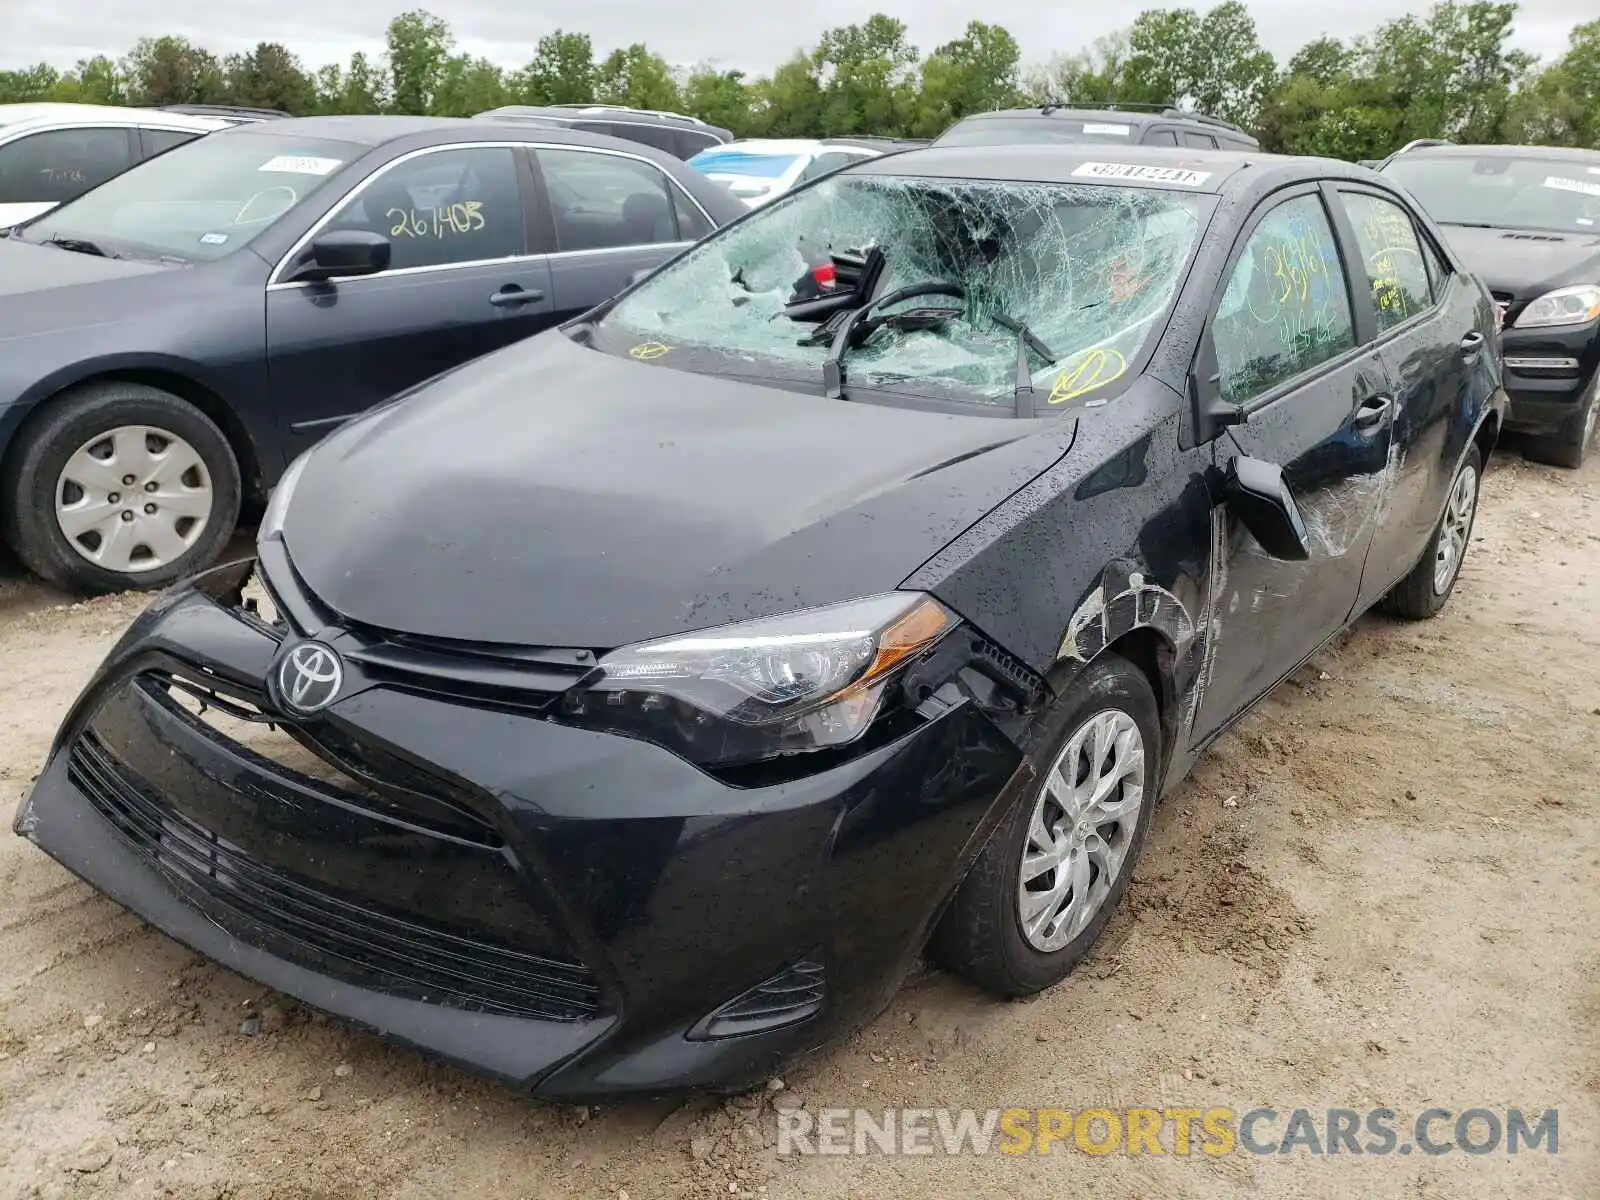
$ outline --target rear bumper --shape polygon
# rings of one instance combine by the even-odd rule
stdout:
[[[278,646],[272,632],[217,597],[235,566],[160,599],[120,642],[68,717],[45,768],[18,810],[14,828],[82,878],[196,951],[305,1003],[500,1080],[556,1100],[753,1084],[871,1018],[893,995],[951,889],[1021,781],[1017,749],[972,704],[960,704],[896,740],[822,773],[766,787],[732,787],[649,744],[391,686],[373,686],[328,708],[316,744],[371,747],[373,761],[411,764],[406,787],[448,796],[456,808],[392,810],[243,746],[175,702],[170,680],[214,685],[218,697],[271,707],[258,686]],[[788,1024],[718,1025],[732,1035],[707,1036],[706,1018],[765,982],[773,984],[748,1012],[795,1001]]]
[[[1506,427],[1521,432],[1546,435],[1559,433],[1578,411],[1600,375],[1600,323],[1591,323],[1571,329],[1518,331],[1514,326],[1503,331],[1504,385],[1511,401]]]

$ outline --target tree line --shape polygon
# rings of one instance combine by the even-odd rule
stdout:
[[[1019,104],[1175,104],[1235,121],[1257,135],[1267,150],[1355,159],[1381,156],[1414,138],[1600,147],[1600,18],[1574,26],[1562,54],[1545,63],[1509,45],[1518,5],[1480,0],[1438,3],[1425,14],[1403,16],[1351,40],[1318,37],[1281,64],[1261,45],[1253,18],[1240,0],[1227,0],[1206,12],[1185,8],[1146,10],[1126,29],[1077,52],[1026,64],[1018,40],[1004,26],[973,20],[959,37],[923,55],[908,40],[905,23],[883,14],[823,32],[818,42],[759,78],[711,64],[678,70],[640,42],[598,56],[588,34],[557,29],[540,38],[531,61],[515,70],[458,51],[448,23],[423,9],[402,13],[387,25],[384,54],[310,69],[287,47],[273,41],[222,58],[175,35],[142,39],[120,60],[98,55],[64,69],[47,63],[0,73],[0,102],[59,100],[115,104],[229,103],[281,109],[293,114],[390,113],[466,116],[505,104],[614,103],[692,114],[741,136],[804,137],[855,134],[932,137],[966,114]]]

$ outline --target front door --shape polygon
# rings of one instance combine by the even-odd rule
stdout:
[[[1243,407],[1248,417],[1216,444],[1219,466],[1236,452],[1280,465],[1305,518],[1311,548],[1307,562],[1271,559],[1224,506],[1213,515],[1221,523],[1222,560],[1217,566],[1210,676],[1195,725],[1196,739],[1204,739],[1284,677],[1346,622],[1357,598],[1364,560],[1372,541],[1389,476],[1387,467],[1392,409],[1388,376],[1375,349],[1359,340],[1338,244],[1321,193],[1313,190],[1268,201],[1237,249],[1228,281],[1205,334],[1214,350],[1223,399]]]
[[[543,215],[545,234],[555,252],[550,257],[555,313],[561,321],[576,316],[622,291],[636,272],[655,267],[714,228],[700,207],[654,163],[642,157],[598,149],[540,147],[534,157],[545,200]]]
[[[381,166],[321,223],[316,232],[359,228],[388,237],[392,247],[391,268],[375,275],[316,283],[273,283],[267,290],[267,337],[271,386],[290,457],[344,420],[429,377],[536,332],[552,319],[550,264],[544,254],[530,254],[518,151],[506,146],[459,146],[434,149]]]

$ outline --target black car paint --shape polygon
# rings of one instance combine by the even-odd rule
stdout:
[[[222,426],[242,463],[247,490],[264,494],[290,460],[339,422],[436,373],[567,319],[613,294],[639,267],[656,265],[678,252],[678,244],[564,255],[556,252],[533,165],[522,164],[528,256],[515,260],[311,283],[269,283],[276,264],[380,167],[427,147],[497,143],[603,149],[651,162],[686,189],[718,225],[745,215],[746,207],[671,156],[635,143],[567,131],[472,120],[370,117],[281,120],[221,130],[213,138],[303,136],[348,144],[351,158],[325,186],[247,247],[211,262],[185,266],[96,257],[27,242],[27,235],[0,240],[0,456],[31,413],[67,388],[104,378],[130,379],[163,388],[196,404]],[[490,299],[508,285],[546,291],[547,303],[505,308]],[[552,286],[551,261],[564,263],[560,287]]]
[[[1600,372],[1600,320],[1576,326],[1519,329],[1515,322],[1532,300],[1554,289],[1572,285],[1600,283],[1600,234],[1486,229],[1444,226],[1444,233],[1470,270],[1481,277],[1497,300],[1507,304],[1501,339],[1505,358],[1571,358],[1577,361],[1576,369],[1527,369],[1508,362],[1504,382],[1512,401],[1508,427],[1529,433],[1552,433],[1563,427]]]
[[[1493,443],[1505,405],[1487,352],[1457,372],[1463,334],[1493,326],[1487,299],[1473,283],[1379,338],[1370,311],[1356,321],[1360,347],[1290,396],[1268,395],[1237,424],[1204,438],[1189,378],[1238,235],[1258,207],[1317,177],[1369,188],[1371,177],[1337,163],[1215,157],[1219,202],[1170,322],[1139,378],[1111,402],[1037,420],[963,419],[836,402],[601,356],[554,331],[465,368],[340,430],[307,461],[281,539],[261,543],[259,569],[296,631],[275,630],[239,606],[246,562],[165,595],[127,632],[66,719],[45,770],[18,812],[16,829],[175,936],[271,985],[394,1037],[556,1098],[752,1083],[858,1025],[887,1003],[972,856],[1033,780],[1021,749],[1031,709],[1110,649],[1150,673],[1162,707],[1164,788],[1180,780],[1206,745],[1421,557],[1463,456]],[[105,720],[124,760],[207,763],[210,783],[171,790],[159,802],[189,811],[280,788],[271,771],[171,722],[115,725],[137,673],[165,666],[215,688],[257,696],[282,644],[306,635],[341,644],[358,682],[315,723],[413,764],[404,782],[444,781],[501,837],[537,929],[559,928],[549,955],[575,954],[597,981],[599,1008],[566,1022],[506,1018],[416,1002],[370,961],[339,961],[272,942],[151,868],[135,869],[70,773],[82,732]],[[495,701],[465,675],[396,674],[393,654],[468,654],[483,637],[537,642],[530,679],[564,661],[574,674],[620,639],[757,616],[894,587],[929,590],[966,620],[903,684],[916,720],[816,766],[739,781],[708,773],[649,743],[570,727],[543,700]],[[1268,560],[1221,501],[1224,468],[1241,452],[1281,464],[1313,529],[1355,504],[1362,520],[1339,556],[1315,539],[1305,562]],[[687,1036],[717,1006],[792,964],[821,958],[827,998],[815,1016],[762,1033],[712,1042]],[[484,478],[454,516],[381,524],[375,498],[397,456],[417,464],[401,492],[449,496],[475,468]],[[648,562],[672,575],[665,587],[624,561],[678,519],[694,485],[714,488],[719,511]],[[524,396],[512,383],[554,376],[581,395],[532,397],[504,452],[484,446],[484,425]],[[277,807],[238,834],[293,856],[316,825]],[[1006,153],[927,152],[923,173],[1000,171]],[[1394,392],[1384,431],[1354,432],[1352,415],[1385,384]],[[358,897],[377,860],[338,879],[341,893]],[[793,445],[761,448],[752,434],[767,418]],[[724,556],[736,564],[725,584],[708,574]],[[1022,177],[1060,152],[1012,164]]]

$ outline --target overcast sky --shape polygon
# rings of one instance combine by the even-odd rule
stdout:
[[[93,54],[122,55],[140,35],[181,35],[219,55],[247,49],[263,39],[284,43],[310,67],[347,60],[354,51],[381,52],[384,26],[398,11],[425,6],[448,20],[463,50],[512,67],[527,62],[540,35],[558,27],[589,33],[599,56],[618,45],[641,41],[676,65],[711,60],[723,67],[763,73],[801,47],[813,45],[821,29],[863,20],[874,11],[885,11],[907,22],[911,40],[923,53],[955,36],[975,16],[1003,24],[1020,40],[1025,62],[1045,61],[1057,52],[1072,52],[1131,22],[1141,9],[1160,5],[1126,0],[1097,3],[1019,3],[999,8],[954,0],[816,0],[802,4],[745,0],[692,0],[684,5],[642,4],[635,0],[455,0],[447,5],[405,0],[228,0],[19,0],[6,6],[0,68],[47,61],[62,68]],[[1321,34],[1352,37],[1412,8],[1402,0],[1256,0],[1250,6],[1264,42],[1282,61],[1303,43]],[[1579,0],[1524,0],[1516,44],[1544,58],[1558,54],[1585,4]]]

